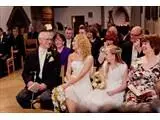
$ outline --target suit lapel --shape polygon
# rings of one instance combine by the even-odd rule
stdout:
[[[37,52],[36,56],[37,54],[36,59],[36,61],[35,61],[37,65],[36,70],[37,68],[37,76],[39,76],[40,68],[39,53],[39,49],[38,48],[36,52]]]

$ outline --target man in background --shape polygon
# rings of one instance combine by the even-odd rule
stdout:
[[[10,45],[7,38],[3,33],[3,29],[1,27],[0,30],[0,77],[4,76],[5,75],[6,61],[8,57],[9,59],[10,53]]]

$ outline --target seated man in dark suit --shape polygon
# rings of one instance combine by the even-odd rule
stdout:
[[[22,62],[21,64],[22,60],[21,62],[22,55],[24,60],[25,56],[25,52],[24,43],[24,39],[22,35],[19,35],[18,28],[16,27],[15,26],[12,30],[12,34],[14,35],[11,35],[9,40],[11,44],[11,46],[13,46],[14,59],[15,67],[16,70],[20,69],[22,66]]]
[[[10,52],[10,47],[8,41],[8,40],[4,34],[3,35],[3,31],[1,27],[0,29],[0,77],[4,76],[5,73],[6,61],[9,56]]]
[[[38,50],[34,53],[30,54],[26,59],[23,72],[22,75],[23,78],[26,86],[25,87],[22,91],[20,91],[16,97],[19,104],[24,108],[31,108],[31,101],[37,98],[37,96],[39,96],[41,108],[44,109],[53,109],[53,106],[51,98],[51,90],[55,87],[61,84],[60,75],[60,70],[61,68],[59,54],[54,50],[50,49],[52,42],[53,37],[51,33],[52,32],[46,31],[41,31],[38,38],[40,44]]]

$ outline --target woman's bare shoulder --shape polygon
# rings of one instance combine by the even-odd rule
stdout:
[[[92,55],[88,55],[85,60],[85,61],[90,62],[92,61],[93,63],[93,56]]]
[[[74,59],[76,58],[76,53],[72,52],[74,53],[72,53],[69,55],[69,59],[73,60]]]

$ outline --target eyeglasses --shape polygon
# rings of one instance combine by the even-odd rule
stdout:
[[[141,34],[142,33],[136,34],[131,34],[133,33],[129,34],[132,36],[140,36]]]
[[[52,41],[54,39],[50,38],[42,38],[47,41]]]

